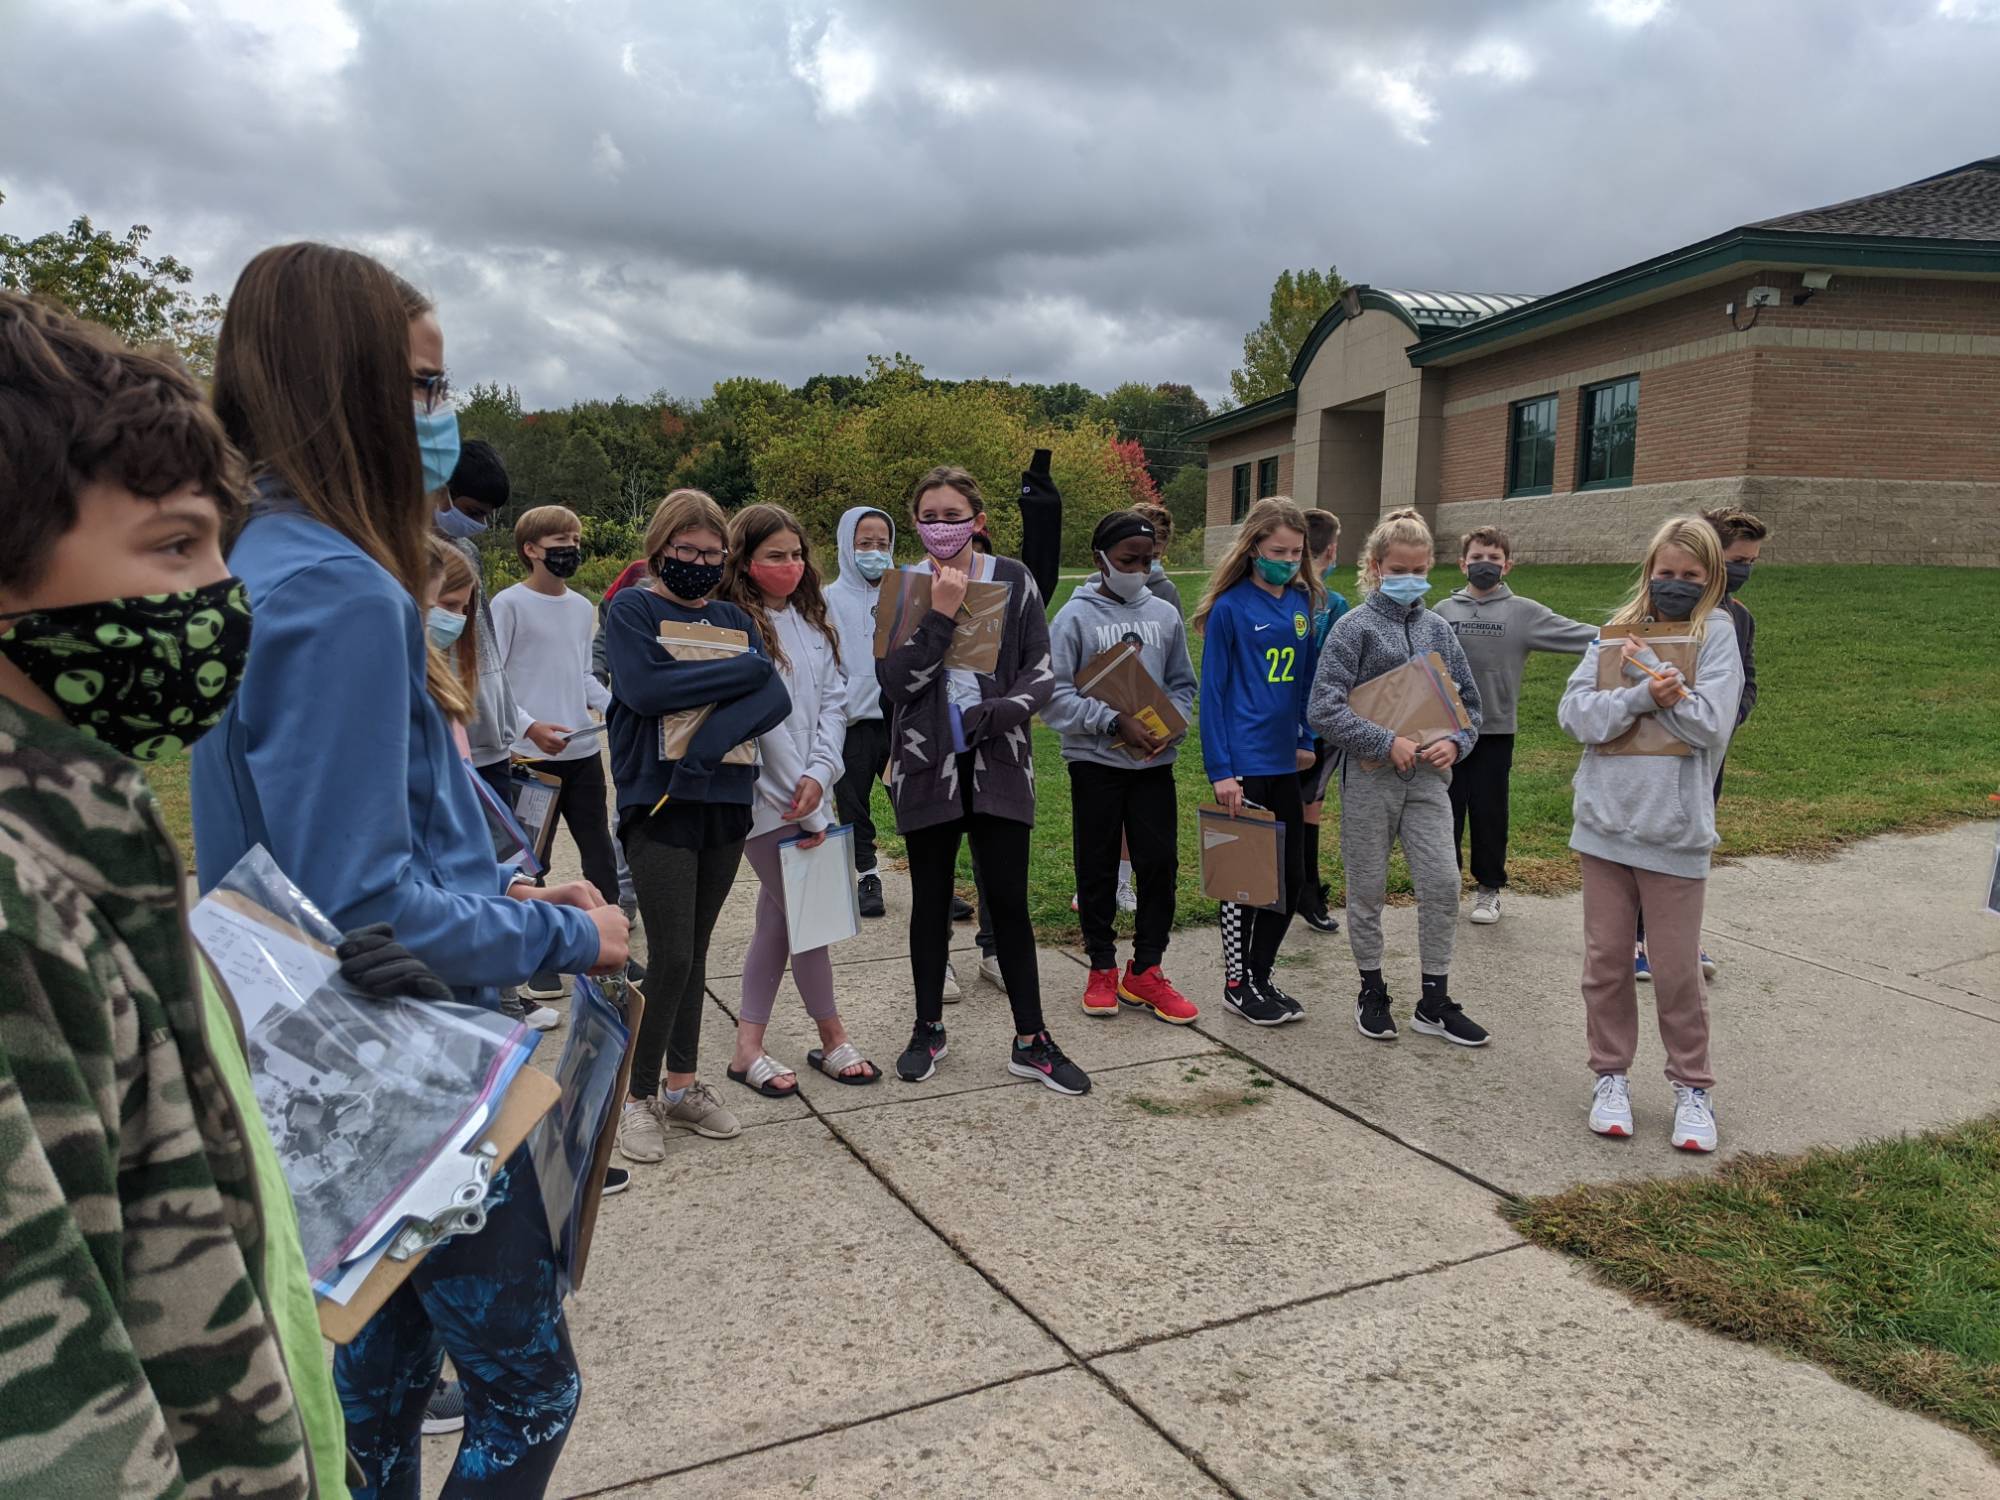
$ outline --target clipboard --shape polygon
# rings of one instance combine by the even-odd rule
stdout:
[[[558,821],[562,783],[560,779],[517,761],[511,768],[510,776],[514,791],[514,807],[517,820],[533,840],[532,849],[537,861],[546,867]]]
[[[1659,661],[1678,668],[1687,687],[1695,686],[1699,645],[1685,622],[1659,622],[1605,627],[1600,632],[1595,687],[1601,691],[1632,685],[1641,671],[1648,677],[1659,675],[1638,664],[1634,675],[1627,675],[1623,647],[1626,637],[1643,640]],[[1691,757],[1693,748],[1670,731],[1651,713],[1645,713],[1616,738],[1590,748],[1598,754]]]
[[[998,580],[974,580],[967,583],[965,599],[954,618],[954,635],[941,664],[947,669],[967,670],[988,675],[996,672],[1012,585]],[[875,612],[874,656],[879,659],[910,638],[930,610],[933,575],[928,569],[912,566],[888,572],[881,578]]]
[[[1413,740],[1421,749],[1474,726],[1456,685],[1439,652],[1432,651],[1413,656],[1401,665],[1353,687],[1349,694],[1349,706],[1357,715],[1401,737]],[[1363,771],[1375,771],[1387,762],[1362,760],[1356,761]]]
[[[622,1011],[632,1041],[619,1068],[613,1104],[597,1142],[590,1169],[590,1180],[577,1225],[575,1260],[572,1281],[573,1288],[582,1286],[603,1194],[603,1189],[629,1084],[637,1041],[644,1016],[646,1002],[642,988],[628,981],[623,987],[623,997],[609,997]]]
[[[696,621],[661,621],[656,638],[663,651],[673,659],[712,660],[744,654],[752,649],[747,632]],[[685,755],[695,734],[713,712],[714,704],[706,704],[662,714],[659,723],[659,758],[663,761],[679,760]],[[721,758],[721,764],[759,764],[755,739],[731,747]]]
[[[1200,848],[1199,852],[1203,894],[1215,900],[1261,909],[1281,910],[1288,895],[1283,877],[1285,828],[1274,813],[1246,801],[1233,817],[1217,803],[1199,804],[1197,815]]]
[[[1129,639],[1120,641],[1098,653],[1076,671],[1073,684],[1078,693],[1141,720],[1146,728],[1166,741],[1163,751],[1187,732],[1188,722],[1143,664],[1139,642]],[[1116,746],[1134,760],[1145,764],[1153,757],[1119,739]]]
[[[424,1251],[406,1260],[381,1259],[345,1305],[319,1299],[316,1307],[323,1336],[337,1345],[351,1342],[429,1253]],[[560,1094],[555,1080],[536,1068],[524,1068],[508,1088],[496,1118],[482,1140],[493,1145],[499,1162],[504,1164],[525,1141],[537,1122],[555,1106]],[[602,1169],[596,1168],[597,1183],[601,1190]]]

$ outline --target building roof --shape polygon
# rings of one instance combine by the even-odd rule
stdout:
[[[1903,186],[1825,206],[1757,222],[1747,228],[1863,236],[1883,236],[2000,242],[2000,157],[1989,157]]]
[[[1181,430],[1180,439],[1206,442],[1271,421],[1292,416],[1298,406],[1296,385],[1276,395],[1221,412],[1210,418]]]
[[[1534,296],[1518,294],[1435,291],[1412,291],[1375,287],[1378,294],[1399,304],[1405,318],[1421,330],[1442,327],[1456,328],[1484,317],[1509,310],[1535,300]]]

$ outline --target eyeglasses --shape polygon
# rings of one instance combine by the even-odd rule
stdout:
[[[434,375],[414,375],[412,381],[415,402],[427,413],[433,413],[444,403],[451,392],[447,373],[440,372]]]
[[[722,565],[728,556],[725,549],[700,549],[684,544],[670,544],[666,551],[678,561],[685,563],[699,563],[712,566]]]

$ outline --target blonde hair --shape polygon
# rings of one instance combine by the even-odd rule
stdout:
[[[581,522],[573,511],[561,505],[544,505],[532,508],[522,514],[515,523],[514,536],[517,553],[524,565],[530,563],[524,550],[527,545],[540,543],[547,537],[581,530]]]
[[[727,516],[717,502],[706,492],[684,487],[669,492],[660,503],[646,529],[643,544],[647,564],[656,571],[659,558],[674,538],[683,532],[696,529],[710,530],[727,545],[730,530]]]
[[[435,534],[427,540],[427,570],[429,589],[425,601],[426,608],[421,626],[425,633],[427,691],[447,719],[460,724],[470,723],[474,714],[476,663],[466,652],[474,646],[470,617],[457,645],[460,656],[456,666],[428,639],[428,611],[431,597],[449,587],[453,559],[463,568],[468,581],[471,577],[471,568],[454,546]]]
[[[1274,530],[1291,529],[1300,535],[1303,554],[1298,571],[1289,585],[1306,593],[1313,612],[1323,606],[1326,592],[1316,574],[1310,552],[1304,550],[1309,528],[1303,511],[1287,496],[1270,496],[1256,502],[1244,518],[1231,545],[1217,565],[1202,596],[1189,620],[1199,630],[1221,595],[1252,574],[1255,550]]]
[[[1711,522],[1700,516],[1676,516],[1665,521],[1655,533],[1646,552],[1633,593],[1608,621],[1611,626],[1627,626],[1652,622],[1654,617],[1649,585],[1659,552],[1671,545],[1693,556],[1708,574],[1703,594],[1689,615],[1690,633],[1698,640],[1705,638],[1707,619],[1721,605],[1725,595],[1726,578],[1720,537]]]
[[[1380,583],[1379,566],[1389,547],[1398,545],[1423,546],[1435,558],[1435,544],[1433,535],[1419,512],[1414,509],[1399,509],[1384,516],[1371,531],[1363,544],[1359,561],[1358,588],[1363,595],[1373,593]]]

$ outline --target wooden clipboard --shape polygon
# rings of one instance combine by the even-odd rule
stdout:
[[[629,981],[625,987],[625,1020],[631,1041],[619,1069],[612,1105],[596,1145],[590,1169],[589,1184],[576,1229],[576,1251],[572,1287],[582,1287],[603,1194],[604,1184],[629,1087],[629,1082],[646,1003],[643,991]]]
[[[482,1139],[494,1143],[499,1163],[504,1164],[524,1142],[532,1129],[560,1098],[556,1080],[531,1066],[523,1066],[505,1093],[499,1113]],[[348,1344],[403,1283],[422,1260],[427,1251],[402,1262],[383,1257],[344,1306],[320,1300],[317,1309],[323,1335],[336,1344]],[[594,1166],[601,1189],[602,1169]]]

